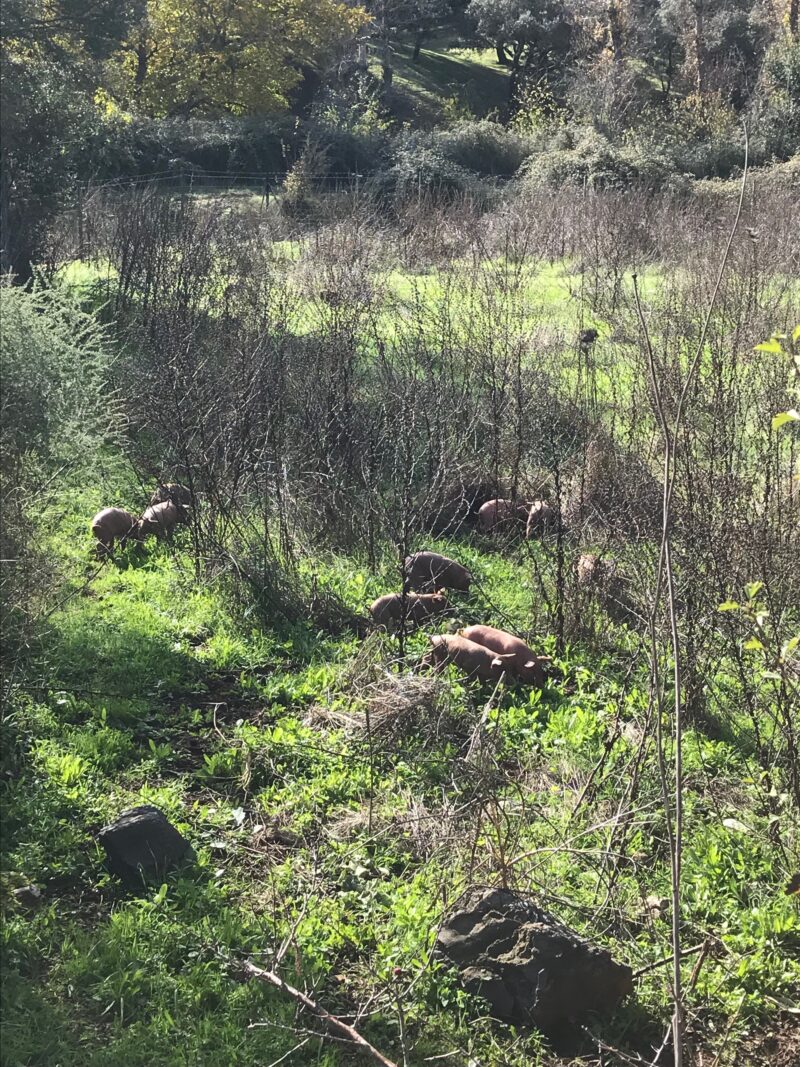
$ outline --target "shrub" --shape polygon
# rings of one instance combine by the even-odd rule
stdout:
[[[225,118],[216,120],[182,119],[115,121],[105,131],[106,143],[95,173],[98,178],[107,179],[124,176],[148,175],[166,171],[179,171],[189,165],[208,172],[281,172],[285,170],[287,148],[291,151],[297,140],[297,128],[289,118],[262,118],[245,119]]]
[[[536,186],[588,185],[595,188],[622,187],[635,183],[640,178],[636,167],[624,154],[599,132],[591,128],[562,129],[549,139],[543,138],[540,142],[541,147],[531,155],[522,168],[524,180]]]
[[[2,476],[2,537],[0,541],[4,561],[0,598],[4,623],[3,658],[10,661],[24,644],[31,604],[47,587],[48,560],[41,547],[48,486],[57,475],[63,482],[92,466],[105,442],[120,440],[119,415],[109,384],[110,361],[102,328],[92,316],[82,310],[64,289],[21,288],[6,284],[0,287],[0,315],[3,325],[0,343],[3,373],[0,443],[0,472]]]
[[[751,146],[757,156],[758,161],[787,160],[800,151],[800,42],[782,41],[774,46],[767,55],[759,88],[750,107],[749,122],[751,133]]]
[[[450,163],[479,175],[509,177],[514,175],[530,153],[530,142],[522,135],[495,122],[482,120],[478,121],[460,121],[453,126],[432,131],[426,138],[428,147]]]
[[[402,198],[421,190],[430,191],[438,196],[448,197],[469,193],[485,196],[488,190],[475,174],[446,156],[438,145],[431,142],[428,135],[414,132],[402,135],[396,143],[394,164],[382,173],[374,187],[382,195],[394,195]]]

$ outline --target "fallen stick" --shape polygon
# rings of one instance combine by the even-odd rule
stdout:
[[[337,1017],[332,1015],[314,1001],[306,994],[286,982],[274,971],[263,969],[246,960],[242,965],[245,975],[271,985],[280,990],[305,1007],[335,1030],[344,1035],[356,1046],[373,1057],[383,1067],[398,1067],[395,1063],[387,1058],[377,1049],[362,1037],[354,1028]]]
[[[672,962],[674,958],[673,954],[647,965],[634,972],[632,977],[636,979],[656,969],[661,966]],[[682,958],[692,955],[703,950],[708,951],[708,941],[684,950],[680,954]],[[701,962],[704,957],[701,957]]]

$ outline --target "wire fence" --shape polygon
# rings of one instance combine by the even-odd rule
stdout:
[[[79,191],[84,197],[105,190],[124,190],[152,186],[159,189],[192,192],[200,192],[204,190],[229,191],[240,189],[258,193],[267,190],[272,194],[278,192],[285,181],[289,172],[285,170],[279,171],[235,172],[186,169],[157,171],[134,175],[121,176],[101,181],[89,180],[81,184]],[[365,179],[363,174],[351,171],[304,176],[304,180],[320,188],[334,190],[356,187]]]

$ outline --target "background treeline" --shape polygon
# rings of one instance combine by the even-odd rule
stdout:
[[[2,223],[4,268],[26,279],[56,210],[73,202],[80,183],[191,173],[260,174],[276,187],[299,162],[304,178],[318,182],[353,174],[373,178],[381,194],[430,187],[487,194],[487,181],[517,177],[529,185],[684,186],[693,178],[732,176],[741,164],[741,125],[748,123],[752,164],[789,160],[800,146],[800,51],[797,0],[616,0],[600,3],[565,0],[370,0],[361,7],[321,0],[291,0],[290,5],[156,0],[98,0],[89,4],[8,1],[3,7]]]

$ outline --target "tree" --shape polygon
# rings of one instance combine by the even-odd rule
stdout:
[[[3,87],[2,114],[0,118],[0,221],[3,245],[0,257],[2,272],[12,272],[19,281],[28,281],[50,219],[69,196],[80,166],[86,163],[85,139],[99,123],[99,115],[91,97],[100,82],[102,62],[113,52],[143,9],[139,0],[6,0],[0,5],[2,37],[0,60]]]
[[[662,0],[660,14],[663,24],[683,41],[688,79],[698,95],[702,96],[714,88],[728,91],[742,103],[747,89],[754,84],[758,68],[770,35],[769,21],[759,0]]]
[[[355,32],[367,19],[364,10],[331,0],[148,0],[146,13],[120,50],[117,59],[119,93],[130,103],[154,116],[233,113],[238,115],[273,112],[286,107],[288,95],[302,77],[302,67],[319,67],[350,42]]]
[[[552,74],[556,59],[563,67],[563,61],[569,51],[572,33],[572,26],[564,3],[560,0],[472,0],[466,11],[473,19],[479,36],[496,47],[499,60],[511,67],[510,90],[511,99],[517,94],[521,82],[537,75],[548,77]]]

